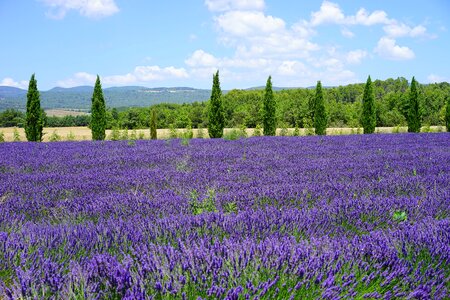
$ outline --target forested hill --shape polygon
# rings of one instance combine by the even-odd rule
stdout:
[[[113,87],[103,89],[104,95],[106,99],[108,107],[146,107],[154,104],[163,103],[189,103],[208,100],[210,96],[210,90],[197,89],[185,87],[163,88],[149,88],[134,86],[128,86],[124,87]],[[45,109],[61,108],[76,109],[90,109],[93,87],[87,86],[80,86],[72,88],[54,88],[48,91],[41,91],[41,106]],[[12,87],[0,86],[0,111],[8,109],[25,109],[26,103],[26,90]]]

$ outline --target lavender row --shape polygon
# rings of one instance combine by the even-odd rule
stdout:
[[[326,298],[379,297],[444,298],[448,296],[450,271],[449,266],[450,149],[448,134],[408,135],[359,136],[284,138],[254,138],[235,141],[211,140],[192,140],[188,145],[178,140],[166,141],[54,143],[50,144],[16,143],[0,145],[0,267],[1,295],[12,298],[78,298],[181,298],[286,298],[293,297]]]

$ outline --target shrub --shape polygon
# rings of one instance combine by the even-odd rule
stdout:
[[[253,135],[254,136],[262,136],[262,128],[260,124],[257,124],[254,130]]]
[[[54,130],[50,136],[49,139],[50,142],[54,142],[61,141],[61,139],[60,134],[59,136],[56,130]]]

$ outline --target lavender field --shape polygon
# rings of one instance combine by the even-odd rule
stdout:
[[[171,140],[117,142],[0,143],[0,299],[49,299],[450,299],[450,135],[446,133],[433,134],[362,135],[319,137],[261,137],[236,140]]]

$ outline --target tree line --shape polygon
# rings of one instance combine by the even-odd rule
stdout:
[[[262,127],[265,135],[275,135],[276,127],[314,128],[315,134],[325,134],[326,127],[363,127],[364,133],[373,133],[376,126],[408,126],[408,132],[419,132],[422,125],[445,125],[449,130],[450,120],[450,86],[447,82],[420,86],[413,76],[411,84],[404,78],[371,81],[370,75],[365,84],[354,84],[343,87],[323,88],[321,82],[317,82],[315,89],[289,89],[273,92],[270,75],[263,90],[233,90],[225,94],[220,90],[219,71],[213,75],[213,85],[210,100],[206,102],[196,102],[189,104],[158,104],[147,108],[107,109],[98,75],[91,101],[91,116],[47,117],[41,107],[35,74],[31,77],[27,94],[26,114],[13,110],[8,110],[0,114],[0,127],[6,127],[23,125],[28,141],[42,141],[42,127],[77,126],[90,126],[94,140],[104,140],[106,129],[126,129],[151,128],[152,138],[156,138],[156,128],[207,128],[211,137],[222,137],[224,127]]]

